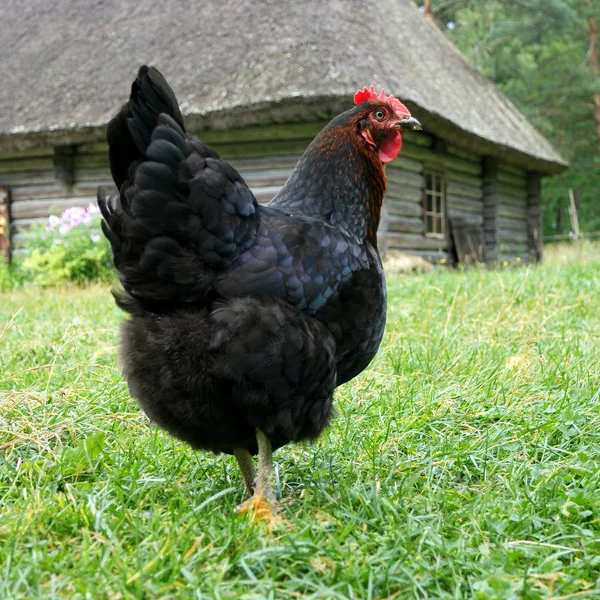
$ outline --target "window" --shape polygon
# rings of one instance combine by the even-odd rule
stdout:
[[[443,174],[431,171],[425,171],[425,236],[432,237],[444,238],[446,234],[446,212],[445,183]]]

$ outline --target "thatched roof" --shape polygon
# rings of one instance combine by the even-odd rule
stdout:
[[[355,89],[372,83],[404,100],[427,129],[456,144],[549,173],[562,170],[567,163],[487,79],[481,76],[409,0],[82,0],[3,0],[0,28],[0,148],[22,148],[46,141],[54,144],[102,139],[102,128],[127,95],[140,63],[154,64],[162,71],[180,99],[184,114],[192,115],[192,127],[216,129],[282,121],[297,121],[327,117],[351,106]]]

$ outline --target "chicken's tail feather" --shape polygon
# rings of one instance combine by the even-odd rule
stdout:
[[[111,173],[118,190],[129,177],[131,166],[142,160],[151,141],[151,136],[161,114],[166,114],[185,132],[183,118],[174,93],[158,69],[144,65],[139,68],[137,77],[133,83],[129,100],[108,124],[107,131],[107,138],[109,146],[109,158]]]
[[[146,311],[161,313],[198,302],[202,299],[206,300],[211,285],[209,276],[195,253],[182,245],[176,240],[165,235],[151,236],[146,226],[132,215],[126,202],[124,194],[114,193],[108,196],[101,187],[98,191],[98,203],[103,217],[102,228],[105,235],[110,242],[114,261],[123,289],[113,291],[117,305],[130,314],[142,314]]]

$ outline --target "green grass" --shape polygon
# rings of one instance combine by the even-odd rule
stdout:
[[[0,598],[481,598],[600,598],[600,283],[598,250],[594,248],[573,263],[556,256],[543,267],[474,272],[438,271],[432,274],[389,278],[389,327],[382,350],[366,373],[337,391],[337,418],[316,444],[288,446],[276,453],[277,481],[288,526],[271,534],[234,513],[243,497],[243,483],[232,458],[194,452],[149,424],[128,395],[116,363],[117,330],[122,317],[104,287],[55,291],[24,290],[0,296],[0,593]]]

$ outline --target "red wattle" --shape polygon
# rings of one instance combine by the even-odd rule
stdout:
[[[397,156],[401,149],[402,145],[402,138],[400,132],[396,131],[393,135],[388,136],[381,144],[378,153],[380,160],[384,163],[390,162]]]

